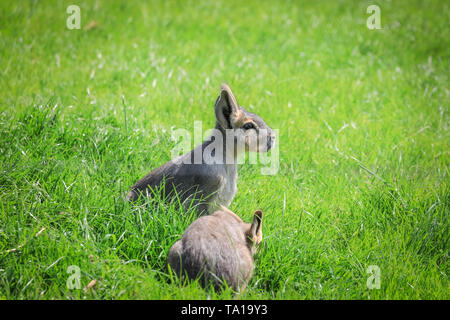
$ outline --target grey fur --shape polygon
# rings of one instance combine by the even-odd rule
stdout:
[[[243,222],[241,218],[223,206],[222,209],[208,216],[200,217],[186,229],[181,239],[176,242],[170,249],[168,255],[168,263],[173,271],[180,277],[186,275],[190,279],[200,278],[201,285],[205,287],[211,282],[216,289],[221,288],[224,281],[235,290],[244,290],[253,273],[254,267],[253,255],[256,251],[256,245],[262,241],[262,211],[255,212],[252,224]]]
[[[227,148],[226,129],[233,129],[237,137],[234,142],[239,139],[245,140],[246,149],[249,149],[248,142],[251,137],[249,131],[240,130],[245,121],[252,121],[256,126],[255,131],[263,129],[267,134],[261,139],[258,135],[257,149],[249,151],[266,152],[274,145],[275,137],[272,131],[258,115],[249,112],[237,104],[235,97],[227,85],[223,83],[219,96],[216,101],[215,106],[216,123],[215,130],[224,136],[223,151],[219,150],[205,158],[203,151],[214,142],[214,134],[201,144],[188,153],[166,163],[148,174],[132,186],[128,196],[128,200],[135,201],[142,195],[148,196],[152,194],[150,189],[154,190],[163,185],[162,192],[166,194],[166,199],[171,199],[177,193],[182,203],[190,203],[192,200],[199,214],[211,213],[217,209],[219,205],[229,206],[237,191],[237,167],[236,158],[241,151],[234,149],[230,152]],[[201,153],[201,163],[195,164],[193,158],[197,151]],[[227,156],[234,158],[234,163],[226,163]],[[222,159],[225,161],[218,161],[214,164],[215,159]]]

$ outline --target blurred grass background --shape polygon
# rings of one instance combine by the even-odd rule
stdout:
[[[448,299],[449,127],[449,5],[444,1],[246,1],[75,1],[1,1],[0,6],[0,163],[0,297],[7,299],[34,299],[73,298],[116,299],[231,298],[230,290],[219,293],[204,291],[196,284],[181,284],[166,273],[165,260],[168,249],[194,218],[170,206],[164,211],[130,206],[120,197],[134,182],[149,171],[169,160],[174,143],[170,138],[171,128],[193,129],[194,120],[203,121],[203,129],[214,126],[213,106],[221,83],[228,82],[241,105],[261,116],[273,129],[279,129],[280,170],[273,176],[260,175],[261,165],[240,165],[238,192],[230,208],[248,221],[256,208],[265,211],[264,243],[256,262],[256,271],[242,299]],[[381,7],[381,30],[368,30],[366,8],[373,3]],[[68,30],[66,7],[76,3],[81,9],[81,30]],[[70,290],[66,284],[69,265],[80,266],[82,289]],[[381,272],[381,289],[369,290],[366,285],[369,265],[378,265]],[[96,280],[95,287],[84,289],[91,280]]]

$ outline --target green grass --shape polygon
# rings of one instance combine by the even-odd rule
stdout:
[[[244,6],[241,1],[152,1],[144,4],[127,1],[1,1],[0,6],[0,299],[177,299],[233,298],[231,290],[218,293],[205,291],[196,283],[184,284],[170,276],[164,265],[168,249],[194,219],[192,212],[183,213],[174,206],[154,210],[129,205],[122,197],[129,187],[150,170],[170,160],[172,128],[193,129],[194,120],[201,120],[205,129],[214,125],[213,105],[222,81],[229,83],[240,104],[257,113],[274,129],[279,129],[280,169],[276,175],[261,176],[260,165],[242,164],[239,169],[238,192],[230,208],[249,221],[255,208],[264,210],[264,240],[256,262],[255,274],[241,299],[449,299],[449,118],[449,5],[444,1],[250,1]],[[66,6],[77,3],[81,9],[81,30],[66,29]],[[380,5],[382,30],[368,30],[366,7],[374,3]],[[369,290],[366,285],[369,265],[380,266],[381,288]],[[81,290],[69,289],[66,284],[71,264],[81,269]],[[97,29],[83,30],[92,19],[99,23]],[[92,289],[84,289],[93,278],[98,282]]]

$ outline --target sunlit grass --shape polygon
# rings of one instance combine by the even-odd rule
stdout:
[[[238,192],[230,208],[249,222],[255,209],[264,210],[264,240],[256,260],[256,271],[242,299],[448,299],[449,135],[448,131],[449,7],[444,1],[380,1],[382,30],[369,30],[366,26],[368,1],[295,2],[291,1],[194,1],[154,1],[147,3],[100,1],[81,1],[82,30],[68,30],[65,26],[69,1],[1,1],[0,6],[0,122],[0,297],[8,299],[40,299],[67,298],[220,299],[234,297],[229,289],[219,293],[202,290],[197,283],[184,284],[170,275],[164,265],[168,249],[194,219],[192,212],[182,212],[174,205],[153,208],[129,205],[123,198],[130,186],[150,170],[169,160],[175,142],[171,140],[171,129],[193,129],[194,120],[202,120],[204,129],[214,126],[214,104],[221,82],[228,82],[241,105],[261,116],[273,129],[279,129],[280,168],[276,175],[260,175],[261,165],[242,164],[239,169]],[[369,265],[380,266],[382,288],[370,290],[366,286]],[[81,290],[67,288],[67,268],[73,264],[81,269]],[[99,26],[88,30],[82,29],[95,20]],[[97,281],[93,288],[84,289],[92,279]]]

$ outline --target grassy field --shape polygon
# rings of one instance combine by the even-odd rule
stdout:
[[[221,299],[234,297],[230,289],[218,293],[203,290],[197,283],[181,283],[169,275],[165,266],[167,251],[194,219],[192,212],[182,212],[174,206],[157,210],[129,205],[122,197],[129,187],[147,172],[169,160],[174,143],[170,131],[177,128],[193,129],[194,121],[203,121],[204,129],[214,127],[214,103],[222,82],[228,82],[241,105],[261,116],[273,129],[279,129],[279,169],[277,175],[260,175],[260,165],[240,164],[238,192],[230,208],[249,221],[255,208],[265,211],[264,238],[251,282],[241,299],[449,299],[449,111],[449,5],[444,1],[247,1],[151,1],[144,3],[129,1],[5,1],[0,2],[0,299]],[[73,3],[81,7],[81,30],[68,30],[66,8]],[[381,8],[381,30],[368,30],[366,8],[373,3]],[[380,267],[380,289],[368,289],[368,266]],[[71,279],[70,265],[80,270],[80,290],[67,285]]]

